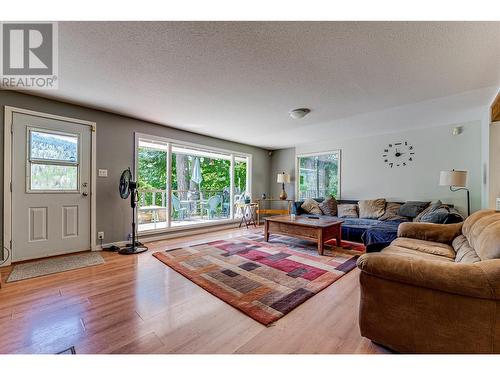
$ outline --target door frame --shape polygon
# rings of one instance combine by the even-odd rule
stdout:
[[[97,250],[96,241],[96,123],[91,121],[84,120],[56,115],[9,106],[4,106],[4,180],[3,187],[4,191],[3,198],[4,211],[3,216],[3,255],[5,256],[5,250],[8,250],[7,257],[1,266],[9,266],[12,262],[12,193],[11,189],[12,175],[12,136],[13,114],[18,113],[79,124],[89,126],[91,130],[91,137],[90,194],[91,203],[90,212],[90,230],[91,236],[90,240],[91,250],[93,251]]]

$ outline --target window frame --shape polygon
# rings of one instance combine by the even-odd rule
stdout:
[[[141,140],[159,143],[167,147],[167,160],[166,165],[167,169],[166,198],[167,212],[170,212],[172,187],[171,180],[173,146],[177,146],[191,148],[197,150],[230,155],[230,201],[234,203],[234,166],[236,157],[247,158],[247,174],[246,179],[247,193],[252,197],[252,164],[253,155],[248,153],[210,146],[159,136],[136,132],[134,134],[134,160],[133,164],[134,175],[137,179],[138,167],[138,157],[139,143]],[[240,219],[235,218],[234,205],[230,205],[230,217],[227,219],[216,220],[212,222],[207,222],[188,225],[176,226],[172,226],[170,214],[166,214],[166,228],[153,229],[140,231],[140,235],[145,235],[181,231],[187,229],[193,229],[221,225],[234,223],[240,221]],[[136,216],[136,222],[138,221]]]
[[[310,153],[301,153],[295,155],[296,178],[295,185],[295,194],[296,200],[301,200],[300,195],[300,158],[304,158],[309,157],[336,154],[338,155],[338,159],[337,178],[338,182],[337,195],[336,199],[339,200],[341,199],[341,185],[342,179],[341,181],[342,159],[342,154],[341,149],[333,149],[335,150],[330,150],[318,152]],[[320,198],[319,196],[315,198]]]
[[[31,194],[77,194],[81,193],[80,178],[81,180],[80,172],[81,150],[81,137],[80,133],[76,133],[60,131],[50,129],[46,129],[38,127],[27,126],[26,131],[26,135],[27,139],[26,144],[27,145],[26,150],[25,162],[26,166],[26,193]],[[59,135],[72,137],[77,139],[77,160],[74,162],[62,160],[55,160],[39,158],[31,158],[32,144],[32,132]],[[33,164],[38,165],[51,165],[58,166],[77,167],[77,174],[76,189],[32,189],[31,184],[32,181],[31,168]]]

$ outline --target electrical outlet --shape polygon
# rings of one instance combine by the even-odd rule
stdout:
[[[98,232],[98,239],[100,240],[104,239],[104,232]]]
[[[99,169],[98,172],[98,176],[101,177],[108,177],[108,170],[106,169]]]

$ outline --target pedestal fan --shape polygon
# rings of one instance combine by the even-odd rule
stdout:
[[[138,194],[137,190],[138,184],[133,178],[130,169],[130,167],[122,172],[120,179],[119,189],[120,197],[123,199],[127,199],[130,195],[130,202],[132,210],[132,242],[128,244],[123,248],[119,250],[119,253],[125,255],[141,253],[148,250],[148,248],[138,241],[136,239],[136,224],[135,220],[136,216],[136,210],[138,199]]]

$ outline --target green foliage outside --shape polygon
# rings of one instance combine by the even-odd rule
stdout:
[[[140,147],[138,151],[138,170],[139,190],[151,190],[155,189],[164,190],[166,189],[166,152],[163,151]]]

